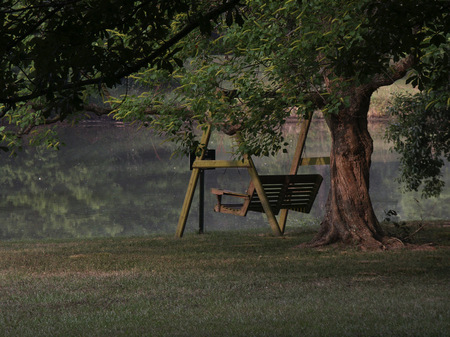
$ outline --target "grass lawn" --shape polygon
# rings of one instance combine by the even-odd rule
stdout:
[[[418,243],[436,242],[437,246],[381,252],[363,252],[348,248],[300,249],[295,246],[312,238],[311,231],[294,230],[281,238],[258,232],[220,232],[201,235],[188,235],[181,240],[169,236],[105,239],[0,242],[0,336],[277,336],[450,336],[450,228],[441,226],[428,226],[413,238]]]

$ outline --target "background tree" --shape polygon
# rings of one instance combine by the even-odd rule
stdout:
[[[196,146],[195,125],[211,123],[218,129],[231,133],[239,130],[243,141],[236,148],[237,154],[264,155],[274,154],[283,147],[281,127],[286,117],[293,113],[300,115],[319,109],[324,112],[332,137],[331,164],[331,188],[325,216],[318,233],[311,245],[321,245],[337,242],[356,244],[366,248],[383,248],[393,243],[384,234],[373,211],[369,193],[369,172],[373,149],[372,140],[367,127],[367,117],[372,93],[382,86],[390,85],[409,73],[409,82],[433,94],[435,101],[445,102],[443,118],[448,122],[448,79],[450,67],[448,60],[449,36],[448,3],[444,1],[294,1],[253,1],[247,1],[243,26],[231,25],[231,20],[226,18],[216,26],[216,36],[206,39],[200,35],[178,43],[183,50],[186,67],[166,78],[167,73],[150,71],[135,76],[136,80],[152,88],[149,92],[122,105],[117,117],[139,118],[188,149]],[[156,109],[160,114],[149,116],[143,106]],[[168,83],[175,89],[168,96],[166,90]],[[427,53],[435,51],[432,58]]]
[[[198,28],[205,32],[210,29],[210,20],[216,19],[221,13],[230,12],[231,17],[236,16],[237,0],[221,1],[196,1],[174,0],[142,1],[94,1],[82,0],[22,1],[4,0],[0,6],[0,120],[0,137],[2,149],[6,150],[17,145],[21,135],[28,133],[37,125],[53,123],[75,115],[86,108],[86,89],[90,87],[101,89],[119,84],[125,77],[148,66],[171,70],[181,62],[175,56],[178,50],[174,46],[179,40]],[[52,145],[51,133],[47,130],[43,138]],[[96,107],[93,112],[102,113],[108,112]]]

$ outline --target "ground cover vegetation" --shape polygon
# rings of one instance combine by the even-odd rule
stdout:
[[[292,249],[296,245],[310,240],[316,231],[289,231],[283,238],[253,232],[216,232],[200,236],[188,234],[183,240],[173,240],[172,235],[113,239],[1,242],[0,250],[0,335],[11,336],[295,336],[447,336],[449,329],[449,237],[447,228],[427,223],[424,229],[412,236],[412,243],[421,246],[421,250],[413,249],[394,250],[382,253],[370,251],[362,252],[352,248]],[[435,246],[424,245],[435,241]]]
[[[413,149],[416,160],[404,160],[404,179],[414,181],[408,187],[417,188],[425,181],[425,195],[438,194],[443,184],[434,176],[439,175],[442,155],[448,156],[448,112],[449,36],[448,3],[444,1],[281,1],[190,1],[95,2],[78,0],[65,2],[4,1],[0,8],[2,35],[0,55],[2,146],[5,150],[18,146],[22,135],[30,132],[38,125],[62,120],[88,108],[85,89],[92,85],[108,96],[108,88],[122,82],[124,77],[148,85],[151,90],[131,99],[126,95],[118,100],[108,97],[112,108],[90,107],[95,113],[112,113],[122,119],[141,120],[191,151],[198,144],[194,129],[210,124],[230,134],[239,132],[241,141],[236,148],[236,155],[273,155],[283,148],[281,126],[289,114],[305,115],[318,108],[325,114],[332,137],[331,166],[331,188],[327,211],[320,230],[311,245],[323,245],[339,241],[367,248],[386,248],[395,242],[384,234],[374,214],[369,194],[372,140],[367,130],[367,115],[373,91],[409,74],[408,82],[418,87],[422,94],[413,99],[427,101],[419,110],[397,110],[399,116],[421,114],[426,124],[441,125],[443,130],[436,138],[436,128],[422,128],[421,139]],[[403,155],[410,154],[402,145],[405,135],[392,128],[390,137]],[[33,139],[43,139],[50,147],[59,145],[48,128]],[[415,141],[415,124],[399,118]]]

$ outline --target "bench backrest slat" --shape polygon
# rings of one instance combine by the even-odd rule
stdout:
[[[305,213],[309,213],[321,184],[323,179],[321,175],[317,174],[309,175],[261,175],[260,179],[271,207],[274,214],[278,214],[280,209],[288,209]],[[248,210],[251,211],[263,212],[263,208],[260,200],[252,183],[248,191],[251,196],[250,202]]]

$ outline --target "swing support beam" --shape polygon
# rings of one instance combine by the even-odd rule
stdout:
[[[193,168],[190,180],[188,186],[179,220],[177,226],[176,237],[181,238],[183,235],[188,216],[192,202],[195,190],[199,177],[200,170],[207,168],[226,168],[243,167],[247,168],[250,176],[253,182],[270,225],[275,235],[282,235],[278,222],[271,208],[255,167],[252,159],[247,156],[241,161],[211,160],[202,160],[205,154],[211,134],[211,126],[209,126],[204,132],[200,144],[202,150],[200,156],[197,157],[192,166]]]
[[[253,184],[257,193],[274,235],[278,236],[283,235],[285,228],[288,213],[288,209],[282,209],[278,221],[273,212],[254,164],[250,156],[245,156],[243,160],[203,160],[209,141],[211,134],[211,126],[209,125],[204,131],[200,144],[201,152],[192,165],[192,171],[191,176],[176,230],[176,237],[181,238],[183,235],[199,176],[201,170],[209,168],[247,168]],[[312,112],[307,119],[302,121],[300,133],[290,171],[290,174],[296,174],[300,165],[320,165],[329,164],[330,160],[329,157],[301,158],[312,118]]]
[[[308,117],[302,121],[299,137],[294,155],[293,162],[292,162],[289,174],[297,174],[298,168],[302,163],[302,159],[301,161],[303,151],[305,146],[306,138],[311,124],[312,118],[313,113],[310,113]],[[280,231],[284,234],[287,218],[288,213],[288,209],[282,209],[280,215]]]
[[[193,166],[191,175],[181,212],[177,227],[176,236],[180,238],[182,237],[192,202],[195,190],[199,177],[201,169]],[[201,161],[205,155],[207,147],[211,134],[211,127],[209,124],[204,132],[202,138],[200,142],[201,150],[200,156],[197,156],[196,161]]]

